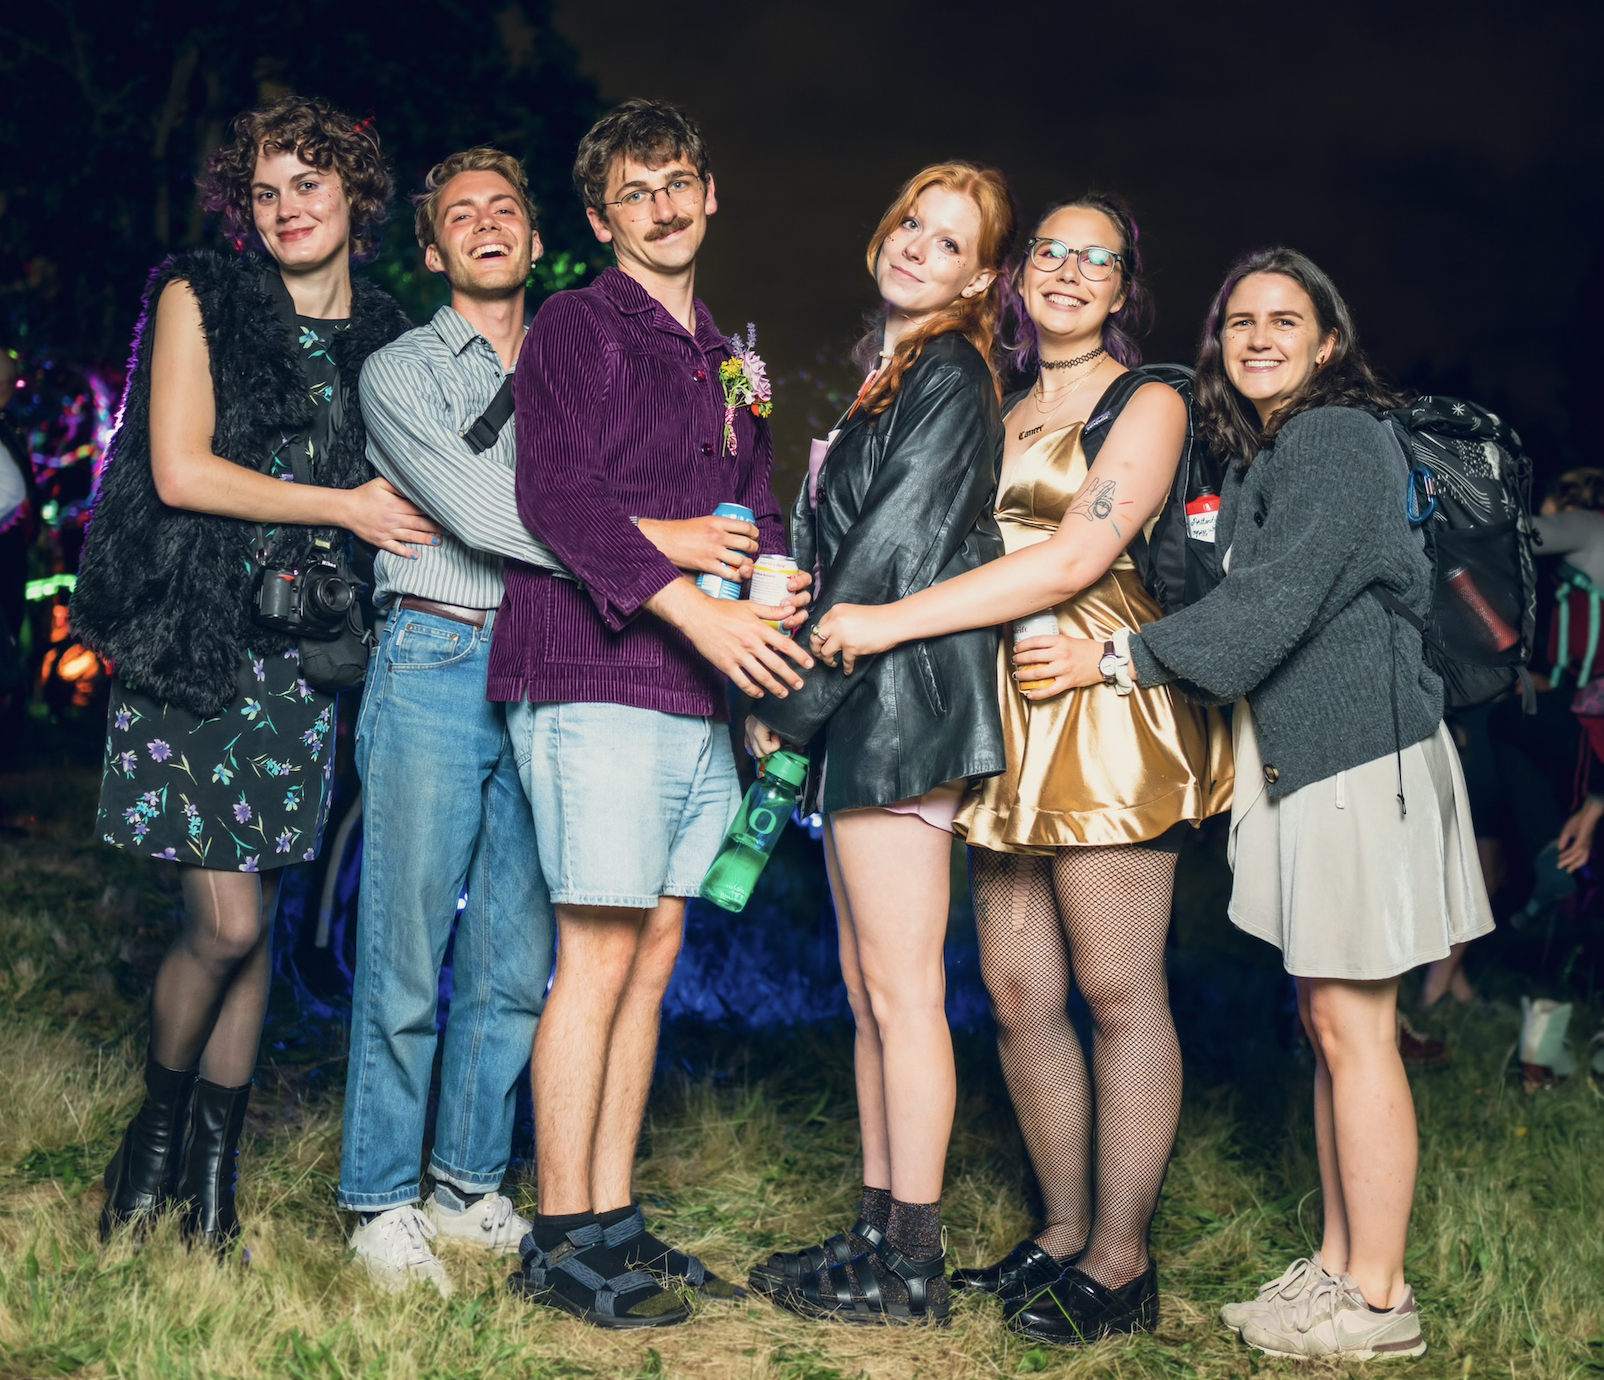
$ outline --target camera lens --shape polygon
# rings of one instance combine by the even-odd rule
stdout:
[[[352,605],[354,592],[350,583],[335,573],[323,574],[314,572],[308,574],[305,585],[304,604],[307,613],[318,618],[336,618],[346,613]]]

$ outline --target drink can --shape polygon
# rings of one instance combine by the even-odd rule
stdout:
[[[1216,531],[1221,502],[1219,495],[1211,492],[1204,492],[1188,501],[1185,506],[1187,532],[1190,539],[1213,544],[1216,540]]]
[[[771,606],[780,606],[789,594],[788,583],[789,577],[798,572],[798,565],[792,557],[780,554],[762,554],[756,559],[748,597],[751,602]],[[764,620],[778,631],[781,623]]]
[[[713,573],[701,573],[696,580],[697,587],[712,598],[740,599],[740,582],[727,580]],[[714,517],[733,517],[749,523],[756,523],[752,509],[740,504],[727,502],[718,504],[713,513]]]
[[[1013,641],[1015,645],[1029,637],[1058,636],[1059,628],[1056,613],[1052,610],[1046,610],[1015,621],[1013,625]],[[1016,682],[1021,692],[1045,688],[1053,682],[1046,680]]]

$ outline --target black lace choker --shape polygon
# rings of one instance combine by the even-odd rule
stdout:
[[[1051,370],[1072,368],[1090,361],[1106,353],[1106,346],[1100,346],[1084,354],[1065,360],[1052,361],[1040,360],[1040,366],[1041,370]]]

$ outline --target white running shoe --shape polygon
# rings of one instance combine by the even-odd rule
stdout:
[[[445,1299],[453,1295],[454,1285],[428,1244],[438,1234],[428,1218],[412,1203],[384,1211],[365,1224],[359,1225],[350,1238],[350,1245],[358,1262],[375,1282],[388,1289],[399,1292],[415,1281],[429,1281]]]
[[[458,1192],[447,1184],[438,1184],[422,1209],[439,1236],[449,1241],[470,1243],[495,1255],[510,1255],[518,1252],[520,1243],[533,1224],[514,1210],[511,1200],[498,1192],[489,1192],[473,1203],[465,1203]]]
[[[1247,1320],[1242,1327],[1242,1340],[1269,1355],[1296,1358],[1343,1356],[1361,1360],[1419,1357],[1428,1350],[1421,1332],[1418,1308],[1412,1290],[1406,1288],[1403,1300],[1394,1309],[1378,1312],[1370,1308],[1351,1275],[1327,1276],[1293,1303],[1276,1303],[1270,1310]]]
[[[1261,1285],[1255,1300],[1225,1304],[1218,1314],[1225,1326],[1239,1331],[1248,1320],[1268,1311],[1277,1303],[1294,1301],[1311,1289],[1325,1276],[1320,1253],[1316,1251],[1312,1257],[1295,1259],[1280,1277],[1267,1281]]]

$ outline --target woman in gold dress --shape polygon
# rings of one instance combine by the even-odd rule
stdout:
[[[1017,285],[1035,334],[1022,363],[1040,362],[1036,383],[1011,407],[996,514],[1008,555],[988,566],[881,607],[838,605],[820,620],[812,644],[825,660],[843,665],[906,641],[1037,615],[998,663],[1007,770],[972,789],[954,826],[968,840],[983,971],[996,1011],[1003,1068],[1048,1212],[1045,1227],[991,1267],[956,1272],[954,1286],[1001,1295],[1010,1327],[1042,1340],[1077,1344],[1112,1331],[1152,1330],[1157,1317],[1157,1283],[1146,1240],[1180,1112],[1181,1066],[1163,965],[1180,828],[1230,808],[1230,745],[1217,714],[1167,690],[1113,695],[1105,689],[1069,690],[1059,676],[1066,637],[1104,639],[1162,616],[1125,550],[1139,529],[1149,533],[1169,492],[1187,433],[1186,403],[1163,382],[1109,387],[1141,359],[1130,334],[1145,314],[1134,223],[1120,203],[1094,194],[1054,208],[1035,231]],[[1094,1019],[1092,1076],[1066,1009],[1072,976]],[[1107,427],[1089,470],[1084,436]],[[1045,610],[1038,591],[1055,591]]]

